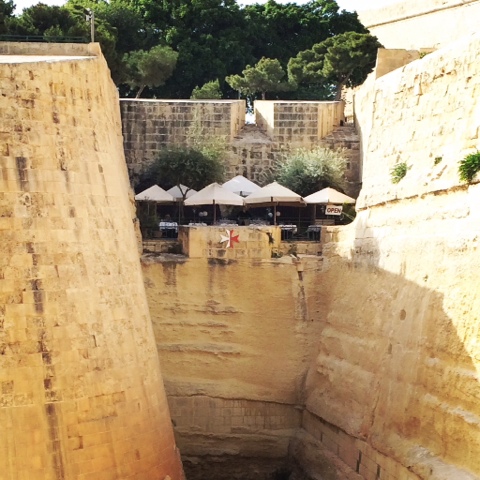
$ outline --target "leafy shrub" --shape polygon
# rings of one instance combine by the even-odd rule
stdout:
[[[409,168],[406,163],[407,162],[400,162],[395,165],[390,171],[391,179],[392,183],[396,184],[400,182],[405,176]]]
[[[480,153],[478,150],[477,152],[467,155],[464,159],[459,162],[459,168],[458,168],[460,180],[465,181],[463,182],[471,183],[476,174],[476,173],[480,171]]]
[[[318,147],[311,149],[298,149],[291,152],[285,152],[275,166],[275,170],[272,175],[279,183],[301,195],[306,196],[319,190],[326,187],[330,187],[342,190],[345,182],[345,171],[346,161],[345,150],[333,150],[328,148]]]

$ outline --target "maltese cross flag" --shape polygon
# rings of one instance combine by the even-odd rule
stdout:
[[[235,243],[239,243],[239,238],[238,240],[239,235],[234,235],[234,230],[228,230],[227,228],[226,233],[228,235],[221,235],[221,238],[220,243],[225,243],[226,241],[226,248],[233,248],[233,244]]]

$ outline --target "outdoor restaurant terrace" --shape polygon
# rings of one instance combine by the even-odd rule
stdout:
[[[139,193],[135,197],[145,253],[182,253],[190,257],[247,258],[266,258],[299,253],[319,254],[323,227],[350,223],[349,214],[343,210],[345,206],[354,204],[356,200],[330,188],[325,188],[305,198],[276,182],[262,187],[239,175],[221,185],[214,182],[197,192],[183,185],[175,186],[166,191],[156,184]]]

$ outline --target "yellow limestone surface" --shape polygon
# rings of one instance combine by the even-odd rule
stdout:
[[[324,311],[316,291],[317,276],[321,266],[321,259],[313,256],[308,264],[289,256],[276,260],[183,258],[168,256],[142,259],[147,294],[170,406],[179,444],[184,456],[232,455],[230,468],[245,458],[277,458],[284,462],[287,457],[289,440],[300,425],[303,381]]]
[[[478,480],[480,476],[480,232],[480,192],[479,175],[471,185],[462,184],[458,177],[458,161],[479,147],[480,118],[478,103],[480,77],[478,57],[480,38],[476,36],[416,61],[375,81],[368,92],[359,92],[357,117],[363,137],[365,175],[357,219],[349,227],[330,228],[315,269],[305,257],[303,273],[282,261],[216,261],[201,259],[144,263],[144,273],[159,351],[182,439],[194,453],[204,453],[198,438],[216,434],[225,452],[226,439],[243,432],[259,434],[263,424],[250,424],[251,409],[244,404],[207,403],[209,398],[306,405],[301,420],[290,422],[284,436],[295,436],[295,456],[306,471],[330,479],[379,479]],[[391,167],[404,160],[408,173],[398,184],[391,183]],[[332,455],[351,467],[347,475],[325,467],[336,464]],[[227,417],[226,409],[236,420],[230,424],[214,419]],[[196,395],[208,398],[203,405],[190,398]],[[303,281],[306,303],[298,302]],[[189,417],[191,410],[202,415]]]
[[[128,180],[123,153],[117,94],[102,56],[70,56],[42,58],[36,46],[37,57],[2,57],[0,64],[0,241],[2,253],[0,257],[0,479],[50,480],[63,479],[98,480],[183,478],[176,449],[159,367],[136,247]]]
[[[364,151],[364,182],[359,202],[360,210],[354,223],[342,231],[333,229],[323,248],[325,269],[321,281],[328,285],[327,319],[318,342],[318,353],[310,369],[306,383],[307,408],[354,437],[365,439],[370,446],[408,467],[422,479],[457,480],[480,478],[480,305],[480,263],[479,259],[480,191],[478,174],[472,185],[461,184],[458,175],[458,162],[467,154],[480,147],[480,119],[477,98],[480,91],[478,56],[480,39],[477,35],[377,79],[368,92],[360,92],[358,117],[362,126]],[[398,162],[405,162],[408,168],[405,176],[397,185],[391,182],[391,170]]]

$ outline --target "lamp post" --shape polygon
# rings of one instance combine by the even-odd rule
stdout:
[[[94,33],[95,28],[94,21],[95,19],[94,12],[93,10],[88,8],[87,10],[86,8],[86,21],[90,21],[91,35],[91,41],[93,44],[94,40],[94,36],[95,32]]]

